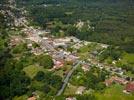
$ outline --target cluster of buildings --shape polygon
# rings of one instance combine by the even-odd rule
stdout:
[[[39,29],[35,29],[32,27],[28,27],[30,28],[25,28],[21,31],[23,32],[28,36],[25,39],[27,43],[28,48],[32,49],[31,50],[31,54],[32,53],[36,55],[39,55],[43,53],[45,53],[49,55],[53,58],[54,63],[54,67],[52,68],[57,69],[58,69],[64,66],[65,62],[70,62],[74,63],[75,61],[79,59],[79,58],[76,53],[74,53],[67,51],[67,48],[71,46],[71,44],[74,44],[79,43],[80,40],[74,37],[57,38],[55,38],[47,36],[45,35],[49,34],[49,31],[47,30],[44,31]],[[33,47],[33,44],[37,44],[40,46],[34,47]],[[40,36],[41,35],[43,36]]]
[[[129,81],[124,78],[119,77],[115,76],[112,76],[112,77],[106,80],[105,79],[105,84],[106,86],[110,86],[114,83],[116,83],[124,86],[124,88],[123,92],[129,94],[130,93],[134,93],[134,81]]]
[[[67,51],[68,46],[69,47],[73,48],[77,50],[84,46],[84,45],[88,45],[92,43],[90,42],[84,41],[80,41],[80,40],[74,37],[55,38],[47,36],[47,34],[51,33],[49,32],[51,31],[47,30],[36,29],[32,27],[28,27],[24,24],[27,24],[25,17],[21,17],[23,18],[16,19],[14,20],[15,26],[20,26],[22,25],[26,27],[21,31],[24,32],[27,36],[24,40],[23,37],[17,36],[12,36],[11,39],[10,44],[11,46],[15,46],[18,45],[18,44],[26,41],[27,45],[27,47],[31,49],[31,53],[36,54],[34,55],[39,55],[44,53],[44,52],[50,55],[53,59],[54,64],[53,69],[58,69],[64,67],[65,63],[67,62],[71,62],[72,64],[79,60],[79,56],[77,56],[77,53],[73,52],[71,52]],[[134,92],[134,82],[130,82],[123,78],[117,77],[116,75],[105,81],[106,86],[110,86],[111,84],[116,83],[123,85],[124,85],[124,91],[122,92],[129,93]],[[115,68],[111,68],[113,69],[108,69],[108,71],[115,72],[118,74],[123,75],[123,71],[121,69]],[[90,65],[86,63],[82,65],[82,68],[85,73],[86,72],[90,70]],[[85,87],[81,87],[83,86],[79,87],[77,91],[76,90],[76,94],[83,94],[83,92],[85,89]],[[80,28],[82,27],[84,23],[83,22],[79,22],[77,25],[78,28]],[[104,44],[99,44],[101,47],[106,48],[109,46]],[[76,100],[76,98],[69,97],[65,99],[68,100]],[[28,99],[29,100],[36,100],[35,96],[33,96]],[[33,44],[37,44],[40,46],[35,47],[34,48]],[[97,65],[102,69],[103,69],[103,65]]]
[[[90,69],[90,65],[88,64],[84,64],[83,63],[82,68],[84,72],[88,72]]]
[[[47,30],[36,29],[32,27],[26,27],[22,29],[22,33],[23,32],[27,35],[25,36],[23,41],[25,40],[27,44],[27,47],[32,51],[30,52],[36,55],[39,55],[45,53],[52,56],[54,63],[54,69],[58,69],[64,66],[65,62],[74,63],[79,59],[79,57],[75,51],[71,52],[67,50],[68,47],[73,48],[76,50],[80,49],[82,46],[91,44],[91,42],[83,41],[80,40],[75,37],[69,37],[59,38],[55,38],[48,36],[47,36],[50,32],[51,31]],[[16,36],[11,39],[11,44],[15,46],[16,45],[22,42],[22,37]],[[85,72],[90,70],[89,65],[83,63],[82,68],[84,71]],[[36,47],[34,47],[34,43],[35,44],[39,45]],[[106,46],[104,45],[103,45],[104,47]]]
[[[128,82],[126,79],[115,76],[113,76],[109,79],[105,80],[106,87],[107,86],[109,86],[113,84],[113,83],[117,83],[123,85],[127,84]]]
[[[10,41],[9,45],[12,47],[13,47],[19,44],[24,42],[24,41],[21,36],[12,36],[10,37]]]
[[[125,87],[124,91],[122,91],[129,94],[130,93],[134,93],[134,80],[133,82],[129,82]]]
[[[78,88],[76,92],[77,95],[82,95],[86,88],[87,87],[81,86],[79,87]]]
[[[19,27],[24,25],[27,24],[28,24],[28,23],[25,17],[21,17],[19,18],[14,18],[14,26],[16,27],[20,26]]]

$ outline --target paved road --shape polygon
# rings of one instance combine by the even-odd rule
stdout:
[[[79,61],[69,72],[63,82],[64,82],[61,89],[58,91],[57,96],[61,95],[63,92],[65,88],[68,83],[69,80],[73,73],[76,69],[81,63],[81,61]]]

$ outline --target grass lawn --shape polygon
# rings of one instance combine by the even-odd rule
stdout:
[[[27,100],[28,98],[28,96],[27,95],[24,95],[20,96],[19,97],[17,96],[12,99],[14,100]]]
[[[44,68],[40,66],[31,65],[26,67],[22,70],[32,79],[39,71],[45,71],[45,69]]]
[[[64,72],[69,72],[71,70],[72,66],[70,65],[66,65],[64,66],[60,69],[59,70],[55,70],[54,74],[57,75],[62,76],[60,77],[64,78]]]
[[[132,74],[129,70],[128,72],[127,70],[126,75],[132,78],[134,78],[134,74]]]
[[[87,45],[85,46],[84,46],[79,49],[80,51],[80,53],[84,53],[89,51],[90,49],[88,45]]]
[[[44,84],[44,82],[40,82],[35,80],[31,82],[31,87],[36,88],[34,89],[39,90],[43,88]]]
[[[54,74],[57,75],[61,76],[63,79],[64,75],[63,77],[64,71],[61,69],[56,71],[55,70]]]
[[[95,94],[98,100],[134,100],[134,95],[128,94],[123,93],[123,86],[116,84],[106,89],[104,93],[100,94],[102,93],[97,93]]]
[[[90,54],[87,52],[85,53],[79,53],[78,55],[82,61],[83,60],[90,58],[89,57],[88,55]]]
[[[64,92],[64,95],[71,95],[75,94],[75,93],[77,90],[77,86],[76,86],[69,84],[66,88]]]
[[[97,45],[93,43],[92,44],[86,45],[80,48],[78,54],[79,56],[82,60],[87,59],[90,57],[88,56],[89,54],[90,53],[94,51],[95,49],[96,51],[96,47],[97,49],[99,45]]]
[[[126,63],[130,63],[130,64],[134,65],[134,54],[125,54],[123,57],[122,62]]]
[[[45,94],[43,92],[39,91],[34,91],[38,94],[36,95],[39,96],[39,99],[36,100],[47,100],[43,97],[45,97]],[[17,96],[12,99],[13,100],[27,100],[29,97],[27,95],[23,95],[21,96]]]

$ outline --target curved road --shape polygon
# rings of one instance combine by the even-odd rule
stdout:
[[[76,65],[70,70],[63,82],[64,82],[61,89],[58,91],[57,96],[61,95],[63,92],[69,80],[73,73],[76,69],[81,63],[81,61],[78,61]]]

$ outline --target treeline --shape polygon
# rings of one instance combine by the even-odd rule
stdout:
[[[33,65],[33,66],[40,65],[37,67],[43,67],[44,71],[46,69],[51,69],[53,66],[53,62],[52,58],[48,55],[45,55],[35,56],[30,53],[26,43],[22,43],[18,44],[14,47],[9,46],[10,36],[10,26],[7,26],[8,23],[6,21],[5,15],[1,13],[0,14],[0,91],[0,100],[12,100],[15,96],[19,96],[26,95],[29,97],[31,96],[33,92],[37,90],[43,92],[45,96],[51,96],[56,94],[60,87],[62,83],[62,78],[59,76],[55,75],[51,72],[48,71],[44,72],[38,72],[33,79],[30,78],[23,69],[28,66]],[[33,85],[35,81],[37,81],[36,83],[42,83],[42,86],[38,87],[38,84],[37,85]]]
[[[20,5],[36,5],[49,4],[59,4],[64,3],[68,0],[16,0],[16,2]]]
[[[49,22],[53,22],[53,21],[57,20],[61,21],[64,25],[68,25],[69,24],[74,25],[80,18],[83,22],[84,21],[90,20],[92,25],[95,29],[93,33],[89,32],[80,32],[74,35],[75,36],[81,39],[86,40],[99,42],[122,46],[120,47],[128,52],[134,52],[134,46],[133,48],[134,39],[131,37],[134,37],[134,32],[133,34],[134,28],[133,29],[134,23],[134,11],[133,13],[134,7],[134,1],[132,0],[83,0],[44,0],[33,0],[35,1],[31,0],[26,1],[27,0],[22,0],[18,3],[22,3],[21,1],[25,2],[26,4],[19,4],[25,6],[30,13],[29,18],[32,19],[34,25],[38,25],[47,28]],[[48,6],[44,6],[45,3]]]
[[[32,96],[32,93],[38,90],[39,91],[41,91],[44,95],[45,96],[55,96],[60,87],[62,83],[62,79],[60,76],[53,74],[54,73],[46,70],[44,73],[45,68],[46,69],[51,69],[53,66],[53,62],[52,58],[48,55],[44,55],[34,56],[33,54],[29,53],[29,49],[27,47],[25,43],[18,44],[18,45],[13,48],[9,48],[8,44],[8,41],[6,41],[7,37],[5,38],[0,38],[0,81],[0,90],[1,88],[0,94],[0,98],[1,100],[12,99],[16,96],[18,96],[27,95],[28,97]],[[32,78],[26,74],[26,72],[22,69],[29,66],[32,65],[36,67],[43,67],[44,70],[37,73],[34,78]],[[16,55],[18,55],[19,61],[17,58],[16,60]],[[37,65],[39,66],[36,66]]]

